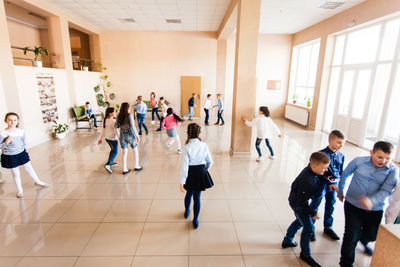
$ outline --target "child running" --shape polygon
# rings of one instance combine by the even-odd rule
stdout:
[[[211,167],[213,163],[210,151],[206,143],[202,142],[200,138],[201,128],[197,123],[191,123],[188,125],[187,132],[188,138],[183,150],[183,154],[180,178],[180,188],[181,192],[186,192],[184,203],[185,203],[185,208],[184,217],[188,218],[190,211],[190,205],[192,197],[194,201],[193,209],[194,213],[193,220],[193,225],[196,230],[199,226],[198,219],[201,204],[200,199],[201,192],[213,186],[213,181],[208,171]]]
[[[147,136],[148,134],[148,129],[145,123],[145,118],[147,111],[147,105],[143,102],[142,97],[143,96],[138,96],[137,101],[137,103],[132,107],[136,110],[137,114],[138,123],[139,129],[139,135],[142,135],[142,125],[144,128]]]
[[[135,159],[135,166],[134,170],[139,171],[143,169],[139,164],[139,155],[137,146],[140,139],[134,123],[134,118],[131,112],[130,108],[129,103],[125,102],[121,104],[120,111],[118,115],[117,120],[114,127],[116,128],[120,128],[120,144],[123,151],[123,176],[131,171],[127,167],[128,145],[130,145],[133,150]]]
[[[169,136],[168,148],[169,150],[171,146],[175,141],[176,140],[178,144],[178,154],[182,154],[181,148],[181,144],[179,136],[178,132],[177,134],[176,126],[180,126],[182,121],[184,120],[179,117],[179,116],[175,114],[172,108],[168,108],[167,111],[167,115],[164,120],[163,123],[163,128],[166,128],[167,135]]]
[[[156,114],[157,117],[160,122],[160,117],[158,113],[158,101],[154,92],[151,92],[150,97],[150,101],[152,109],[152,119],[151,124],[154,125],[155,123],[155,118],[154,114]]]
[[[99,146],[102,142],[102,139],[105,138],[106,142],[107,142],[111,149],[109,155],[108,161],[105,165],[105,169],[110,173],[112,173],[112,168],[110,167],[117,165],[114,161],[118,153],[118,136],[117,129],[114,127],[115,123],[115,109],[112,107],[108,107],[106,110],[105,118],[103,124],[103,129],[99,140],[98,141]]]
[[[157,131],[161,131],[162,129],[163,121],[164,119],[167,115],[168,104],[170,104],[164,99],[166,98],[162,97],[160,99],[161,106],[161,110],[162,114],[161,116],[159,129],[155,130]]]
[[[242,119],[248,127],[252,127],[256,126],[257,132],[257,137],[255,145],[259,156],[256,160],[258,163],[263,161],[262,153],[260,147],[261,141],[265,139],[268,148],[270,152],[269,159],[274,159],[274,152],[269,140],[273,136],[273,132],[277,133],[279,138],[281,138],[281,133],[279,129],[270,117],[270,113],[267,106],[261,106],[259,109],[259,116],[255,117],[251,122],[247,120],[246,116],[243,116]]]
[[[24,195],[21,183],[19,167],[22,165],[29,174],[34,181],[36,186],[44,187],[48,187],[49,185],[39,179],[30,162],[29,156],[26,150],[26,146],[24,130],[19,127],[19,115],[13,112],[11,112],[6,114],[5,121],[8,127],[0,132],[0,149],[2,149],[1,162],[1,166],[11,170],[18,192],[16,196],[21,199]]]

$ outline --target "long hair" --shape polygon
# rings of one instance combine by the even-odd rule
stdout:
[[[19,125],[19,120],[20,118],[18,114],[14,112],[8,112],[5,116],[4,122],[5,121],[6,123],[7,118],[10,116],[16,116],[18,120],[18,122],[16,126],[18,129]]]
[[[119,113],[117,119],[119,125],[123,125],[127,123],[128,123],[129,119],[129,112],[128,112],[130,105],[129,107],[129,103],[125,102],[121,104],[120,112]]]
[[[187,128],[187,132],[188,138],[186,142],[187,145],[191,138],[192,139],[198,138],[200,141],[199,135],[201,132],[201,126],[196,123],[190,123]]]
[[[174,117],[174,119],[178,122],[183,122],[184,120],[174,113],[173,109],[172,108],[168,108],[167,111],[167,116],[171,115],[172,113]]]
[[[270,113],[268,107],[264,106],[260,106],[259,110],[267,117],[271,116],[270,115]]]
[[[113,107],[109,107],[106,109],[105,116],[103,123],[103,128],[105,128],[106,121],[108,118],[109,114],[113,113],[115,110]]]
[[[155,92],[151,92],[150,96],[154,98],[156,97]]]

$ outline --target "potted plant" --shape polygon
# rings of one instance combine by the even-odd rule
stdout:
[[[54,125],[53,126],[53,130],[56,135],[57,138],[59,139],[63,139],[66,135],[66,133],[69,127],[70,126],[64,123],[58,123],[57,121],[53,121]]]
[[[112,83],[108,79],[109,76],[107,74],[103,74],[100,78],[100,80],[99,84],[94,87],[94,90],[96,94],[96,98],[98,106],[101,108],[106,108],[110,106],[111,105],[110,101],[115,99],[116,97],[115,93],[111,92],[108,91],[111,90]],[[105,68],[100,62],[97,67],[99,67],[97,69],[102,72],[107,70],[106,66]],[[116,109],[118,113],[119,106],[120,105],[116,104]]]
[[[86,60],[82,59],[81,62],[81,66],[84,72],[85,71],[89,71],[89,68],[86,64]]]
[[[42,61],[39,61],[37,60],[40,54],[41,55],[46,54],[44,55],[48,56],[48,52],[46,48],[39,46],[41,47],[36,47],[36,45],[34,49],[30,49],[29,47],[25,47],[24,50],[24,55],[26,55],[27,51],[33,51],[35,55],[33,62],[32,60],[33,66],[37,67],[41,67],[43,66]]]

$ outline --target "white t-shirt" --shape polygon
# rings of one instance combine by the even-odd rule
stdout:
[[[211,102],[211,100],[207,99],[206,100],[204,106],[205,109],[210,109],[212,105]]]
[[[251,127],[252,127],[256,126],[257,132],[257,138],[261,138],[263,139],[272,137],[274,133],[277,135],[281,134],[280,130],[272,120],[270,117],[266,117],[265,115],[262,115],[255,118],[251,122],[246,120],[245,124]]]

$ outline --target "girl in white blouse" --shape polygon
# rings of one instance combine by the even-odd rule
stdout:
[[[115,109],[112,107],[108,107],[106,110],[105,119],[104,119],[102,132],[99,140],[98,141],[99,146],[102,142],[103,137],[109,145],[111,149],[109,155],[108,161],[105,165],[105,169],[110,173],[112,173],[112,168],[110,167],[117,165],[114,161],[118,153],[118,136],[117,129],[114,127],[115,123]]]
[[[201,192],[213,186],[213,181],[208,171],[213,163],[210,151],[206,143],[202,142],[199,137],[202,128],[196,123],[189,124],[187,129],[188,139],[183,149],[183,153],[180,180],[180,189],[182,193],[186,191],[185,202],[184,200],[185,206],[184,218],[189,218],[191,198],[193,197],[194,202],[193,209],[194,213],[193,220],[193,225],[196,230],[199,224],[198,219],[201,204],[200,199]]]

